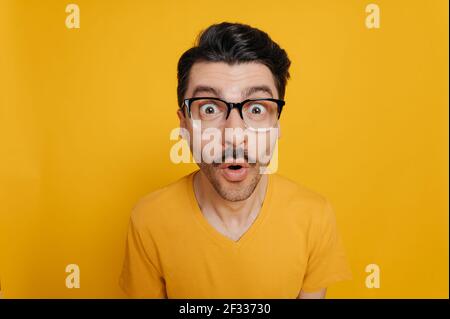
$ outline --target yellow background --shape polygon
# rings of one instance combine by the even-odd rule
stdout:
[[[327,196],[334,206],[355,279],[331,287],[327,296],[341,298],[391,298],[448,297],[448,2],[444,0],[420,1],[376,1],[381,10],[381,29],[365,28],[365,6],[371,1],[265,1],[76,1],[81,11],[81,29],[65,28],[67,1],[11,1],[1,1],[0,12],[0,237],[0,275],[3,292],[7,298],[72,297],[125,297],[116,284],[121,267],[128,219],[133,204],[143,195],[195,169],[191,164],[174,165],[169,160],[169,151],[174,142],[169,140],[169,132],[178,124],[176,114],[176,64],[180,55],[191,46],[198,32],[212,23],[226,21],[247,23],[264,30],[287,51],[293,63],[286,96],[287,104],[281,120],[283,136],[280,142],[279,172]],[[365,287],[365,265],[377,263],[381,269],[381,288],[372,290]],[[80,265],[81,289],[66,289],[65,266],[72,263]]]

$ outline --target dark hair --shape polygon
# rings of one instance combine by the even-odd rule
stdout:
[[[291,62],[288,57],[286,52],[276,43],[272,41],[268,34],[260,30],[244,24],[223,22],[223,23],[212,25],[200,33],[196,41],[195,46],[186,51],[180,58],[178,64],[178,85],[177,90],[178,100],[178,104],[182,105],[184,95],[187,89],[190,70],[195,62],[205,61],[212,62],[223,62],[231,64],[250,62],[258,62],[267,66],[272,72],[280,100],[284,98],[286,84],[289,77],[289,67]]]

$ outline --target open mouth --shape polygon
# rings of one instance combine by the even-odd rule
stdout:
[[[227,164],[224,164],[220,165],[220,170],[223,176],[227,181],[232,182],[239,182],[245,180],[248,175],[249,168],[250,168],[248,164],[246,163],[231,163]]]

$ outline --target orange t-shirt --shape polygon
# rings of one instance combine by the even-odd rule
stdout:
[[[313,292],[327,287],[334,282],[351,278],[351,273],[346,260],[343,246],[337,231],[335,218],[331,205],[324,197],[277,174],[269,175],[266,196],[258,216],[244,235],[236,242],[218,232],[206,219],[198,206],[193,188],[193,178],[194,172],[163,188],[144,196],[135,206],[130,219],[124,263],[119,285],[130,297],[139,298],[296,298],[302,289],[306,292]]]

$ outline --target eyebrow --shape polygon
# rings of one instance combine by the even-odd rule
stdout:
[[[200,85],[195,88],[192,94],[193,97],[195,97],[200,93],[209,93],[215,96],[215,97],[219,97],[221,96],[221,92],[220,90],[213,87]]]
[[[261,86],[255,86],[246,88],[242,93],[242,96],[244,99],[250,96],[255,93],[259,93],[261,92],[269,94],[272,99],[273,97],[273,93],[269,86],[263,85],[259,85]],[[200,93],[207,93],[211,94],[216,97],[221,97],[221,90],[213,87],[202,85],[198,85],[200,86],[195,87],[194,92],[193,90],[192,96],[195,97]]]
[[[247,88],[243,91],[242,96],[244,99],[255,93],[259,93],[261,92],[269,94],[272,99],[273,97],[273,93],[269,86],[263,85],[259,86],[256,86]]]

